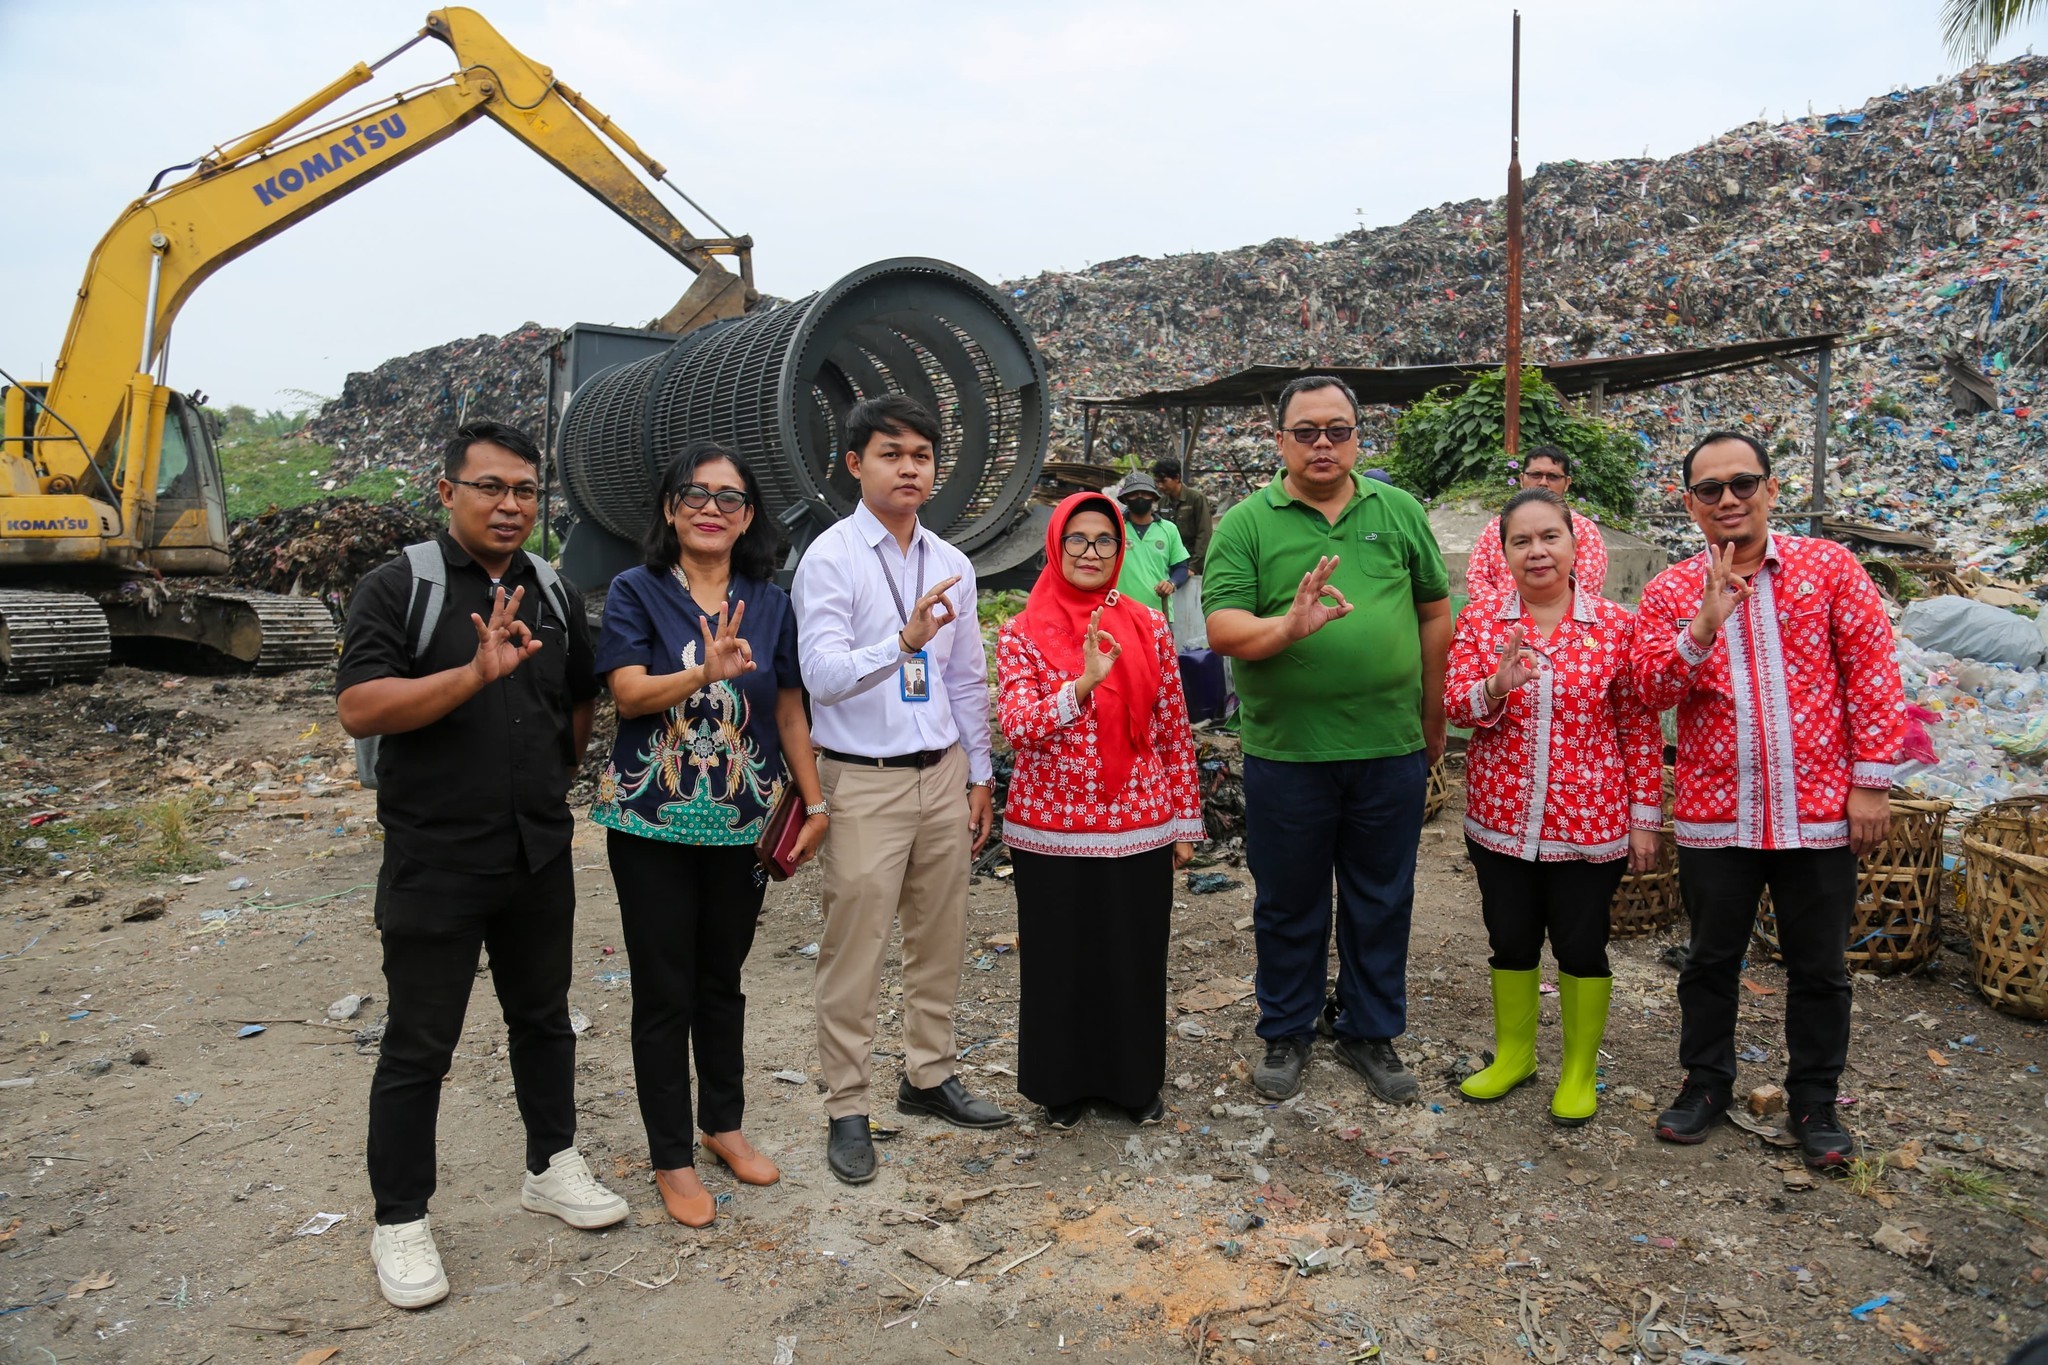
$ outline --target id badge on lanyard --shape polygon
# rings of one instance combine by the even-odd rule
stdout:
[[[931,699],[930,660],[927,649],[919,649],[903,660],[899,667],[899,699],[906,703],[928,703]],[[910,614],[879,542],[873,546],[895,605],[905,626],[909,624]],[[918,562],[914,601],[924,596],[926,545],[921,539],[918,544]]]

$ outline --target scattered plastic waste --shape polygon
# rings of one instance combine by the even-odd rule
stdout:
[[[236,1038],[250,1038],[266,1032],[266,1026],[259,1024],[247,1024],[238,1029]]]
[[[293,1237],[310,1236],[320,1236],[349,1216],[344,1213],[322,1213],[314,1214],[294,1231]]]
[[[330,1021],[340,1022],[353,1019],[358,1013],[367,997],[352,993],[339,998],[327,1007],[325,1014]]]

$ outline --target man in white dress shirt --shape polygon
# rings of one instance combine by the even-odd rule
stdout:
[[[952,1019],[963,955],[970,859],[987,841],[992,824],[990,731],[984,650],[976,616],[975,573],[964,554],[919,523],[917,513],[932,494],[940,427],[928,410],[906,397],[887,395],[857,404],[848,415],[847,467],[861,485],[861,504],[807,548],[793,582],[802,673],[814,704],[812,736],[821,751],[820,778],[834,824],[820,855],[824,916],[815,987],[820,1062],[827,1088],[828,1164],[843,1183],[863,1184],[875,1175],[868,1094],[882,970],[893,919],[902,921],[904,1077],[896,1099],[899,1112],[930,1114],[973,1129],[1006,1126],[1012,1116],[967,1092],[959,1079]]]

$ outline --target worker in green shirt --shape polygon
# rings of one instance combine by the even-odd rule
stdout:
[[[1253,877],[1259,1035],[1267,1049],[1251,1080],[1259,1094],[1278,1101],[1298,1093],[1323,1007],[1335,876],[1338,971],[1334,1052],[1386,1102],[1415,1103],[1420,1087],[1392,1044],[1405,1029],[1405,973],[1427,773],[1445,745],[1444,676],[1452,630],[1446,569],[1423,508],[1410,494],[1356,473],[1358,404],[1350,389],[1335,377],[1310,375],[1288,383],[1278,403],[1281,475],[1231,508],[1217,524],[1205,562],[1204,602],[1211,648],[1233,659],[1241,710],[1247,859]]]
[[[1120,593],[1171,617],[1169,605],[1177,586],[1188,578],[1190,556],[1174,523],[1158,516],[1159,489],[1150,475],[1139,472],[1126,476],[1118,496],[1125,513],[1126,539],[1123,565],[1116,585]]]

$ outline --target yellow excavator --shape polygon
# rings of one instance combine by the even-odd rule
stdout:
[[[173,641],[265,673],[332,661],[333,621],[322,602],[198,581],[229,567],[223,477],[201,405],[164,384],[169,331],[182,305],[213,270],[487,115],[697,274],[691,288],[653,327],[677,335],[755,307],[750,237],[693,235],[620,158],[628,158],[724,232],[614,123],[545,67],[523,56],[474,10],[436,9],[411,40],[376,63],[358,65],[277,119],[185,165],[168,168],[121,216],[93,251],[58,359],[44,384],[7,380],[0,394],[0,688],[19,690],[95,678],[107,667],[114,640]],[[428,37],[449,45],[458,60],[455,74],[337,115],[327,111],[391,60]]]

